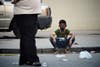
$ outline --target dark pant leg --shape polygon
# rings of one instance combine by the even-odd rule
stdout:
[[[67,48],[71,48],[70,44],[69,46],[69,42],[71,38],[70,36],[67,40],[66,38],[66,42]],[[75,39],[76,38],[72,39],[72,45],[74,43]]]
[[[20,45],[20,62],[18,63],[22,64],[27,62],[27,61],[31,63],[35,62],[39,62],[39,57],[38,59],[37,53],[35,39],[35,35],[37,31],[37,22],[36,24],[37,20],[37,15],[20,15],[18,16],[17,14],[17,18],[16,21],[17,19],[17,24],[19,28],[21,34]]]
[[[14,16],[11,20],[9,27],[8,31],[9,29],[9,31],[13,30],[13,27],[16,21],[15,22],[15,18]]]
[[[53,47],[56,48],[55,44],[56,45],[54,42],[52,37],[49,38],[51,39],[49,39]]]

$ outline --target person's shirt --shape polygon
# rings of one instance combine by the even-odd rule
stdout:
[[[17,14],[40,14],[41,12],[41,0],[20,0],[19,2],[14,5],[14,12],[15,16]]]
[[[67,38],[70,32],[70,31],[71,30],[67,29],[63,32],[62,33],[60,29],[56,29],[58,30],[55,30],[55,33],[57,37],[62,37]]]

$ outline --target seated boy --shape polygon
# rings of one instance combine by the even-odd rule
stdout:
[[[69,29],[65,28],[67,27],[66,21],[64,20],[60,20],[59,23],[59,29],[55,30],[52,34],[50,38],[50,41],[55,49],[63,48],[67,49],[65,48],[71,48],[74,41],[75,41],[75,37],[73,33],[71,33]]]

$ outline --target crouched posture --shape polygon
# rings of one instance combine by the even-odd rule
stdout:
[[[71,48],[72,45],[75,40],[75,37],[73,33],[71,33],[69,29],[66,29],[67,25],[65,20],[60,20],[59,23],[59,29],[55,30],[52,34],[50,38],[50,42],[51,42],[54,48],[59,48],[57,49],[62,48]]]

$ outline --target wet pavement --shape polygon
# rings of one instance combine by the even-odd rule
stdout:
[[[79,54],[39,54],[40,62],[41,60],[42,66],[40,67],[100,67],[100,60],[99,56],[100,58],[100,53],[95,53],[91,54],[92,56],[92,58],[88,59],[83,59],[79,58]],[[10,56],[11,55],[6,56],[8,55],[4,56],[6,55],[1,55],[0,58],[0,67],[35,67],[33,66],[27,66],[23,65],[25,66],[20,66],[18,65],[19,59],[19,54],[17,54]]]

